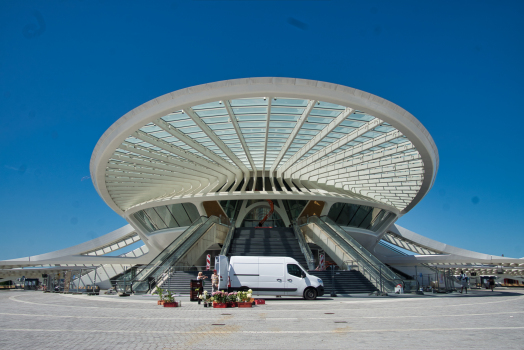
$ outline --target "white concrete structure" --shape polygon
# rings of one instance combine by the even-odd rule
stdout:
[[[269,211],[268,199],[275,204],[272,225],[287,226],[301,217],[326,215],[384,262],[391,265],[446,264],[460,267],[480,264],[511,267],[515,275],[522,275],[523,259],[502,259],[447,246],[394,225],[395,221],[414,207],[428,192],[434,183],[439,164],[438,150],[429,133],[417,119],[399,106],[374,95],[345,86],[310,80],[286,78],[250,78],[224,81],[196,86],[172,92],[145,103],[121,117],[102,135],[93,152],[90,168],[95,189],[109,206],[131,224],[84,244],[48,254],[0,262],[0,268],[10,269],[10,277],[19,273],[11,269],[32,266],[105,266],[148,264],[200,216],[218,215],[227,226],[232,218],[236,227],[252,225]],[[138,252],[117,257],[104,255],[138,241],[145,243]],[[381,240],[419,254],[401,257],[378,244]],[[223,229],[218,229],[214,239],[214,250],[224,243]],[[123,269],[115,269],[104,277],[108,279]]]

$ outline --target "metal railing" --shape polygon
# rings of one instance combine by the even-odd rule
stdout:
[[[217,216],[212,216],[209,218],[202,216],[194,222],[179,236],[169,245],[153,260],[151,264],[146,265],[136,276],[132,281],[129,281],[132,293],[147,293],[151,287],[169,275],[171,267],[193,246],[195,242],[199,240],[214,224],[218,224],[220,220]],[[120,285],[127,282],[118,280],[115,284]]]
[[[460,282],[453,276],[446,273],[446,269],[444,269],[444,273],[437,267],[424,263],[418,264],[418,265],[431,271],[431,273],[426,273],[416,274],[412,276],[413,280],[409,282],[412,284],[411,290],[417,290],[421,289],[424,291],[431,291],[435,290],[448,292],[456,289],[454,285],[456,283],[460,284]],[[386,243],[382,240],[378,243],[382,246],[399,254],[403,256],[408,256],[408,254],[396,248],[393,244],[388,242]],[[436,287],[432,284],[439,281],[438,276],[439,273],[444,275],[443,285],[439,285]],[[408,279],[403,282],[408,284]],[[426,281],[427,279],[427,283],[423,283]]]
[[[306,259],[308,269],[310,270],[314,270],[315,268],[313,255],[310,248],[307,243],[301,230],[299,227],[297,222],[296,221],[292,223],[293,229],[294,234],[298,241],[301,251],[304,255]]]
[[[360,272],[382,292],[393,292],[398,284],[404,285],[404,281],[400,278],[384,264],[379,260],[332,220],[325,216],[321,217],[313,216],[308,218],[307,222],[315,224],[323,230],[355,261],[359,268]]]
[[[229,251],[233,236],[234,236],[235,230],[235,220],[231,218],[229,229],[225,239],[221,250],[220,255],[226,255]]]

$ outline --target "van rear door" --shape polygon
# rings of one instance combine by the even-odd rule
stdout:
[[[228,286],[228,274],[229,266],[228,259],[225,255],[220,255],[215,257],[215,268],[219,277],[219,284],[218,289],[221,290],[227,290]]]

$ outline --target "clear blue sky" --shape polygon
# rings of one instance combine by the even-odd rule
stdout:
[[[437,144],[441,163],[433,190],[413,209],[397,223],[418,233],[449,244],[486,253],[516,257],[524,256],[523,228],[524,224],[522,131],[524,84],[524,1],[365,1],[179,1],[160,2],[122,1],[27,1],[1,0],[0,13],[0,259],[16,258],[64,248],[105,234],[127,223],[101,200],[88,177],[90,156],[98,139],[111,124],[128,111],[157,96],[197,84],[242,77],[279,76],[313,79],[351,86],[377,95],[406,108],[426,126]]]

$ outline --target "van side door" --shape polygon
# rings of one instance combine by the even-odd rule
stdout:
[[[258,289],[256,292],[257,295],[286,295],[285,282],[285,274],[284,270],[285,264],[279,261],[273,261],[274,259],[269,259],[260,258],[259,269],[259,284]]]
[[[296,264],[290,263],[286,263],[286,295],[291,295],[302,296],[303,292],[306,288],[307,284],[305,279],[307,275],[305,275],[304,271]]]

